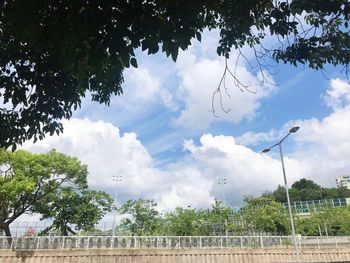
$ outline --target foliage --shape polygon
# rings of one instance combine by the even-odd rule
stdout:
[[[260,233],[264,232],[267,233],[273,233],[284,234],[288,233],[289,229],[289,223],[287,211],[285,207],[280,203],[276,201],[272,198],[268,196],[263,196],[255,198],[250,196],[244,198],[245,206],[242,208],[242,212],[239,216],[244,223],[243,225],[238,225],[235,229],[236,231],[240,231]]]
[[[45,154],[35,154],[24,151],[8,152],[10,151],[0,150],[0,229],[4,230],[7,236],[11,236],[9,225],[20,216],[26,213],[42,212],[44,217],[54,218],[56,226],[61,228],[69,223],[73,223],[83,228],[89,224],[83,221],[82,216],[92,219],[87,215],[93,215],[94,219],[101,217],[94,214],[96,213],[100,215],[101,211],[91,211],[91,209],[108,209],[107,195],[101,193],[88,191],[86,178],[88,173],[86,165],[81,164],[78,159],[64,155],[53,150]],[[96,201],[99,206],[87,205],[87,201]],[[81,205],[85,206],[83,215],[78,215],[76,213],[80,212]],[[79,204],[72,201],[81,201],[86,203]],[[73,214],[65,213],[65,210],[69,211]],[[64,207],[65,204],[70,207]]]
[[[322,187],[311,180],[308,180],[303,178],[296,182],[292,184],[292,187],[288,189],[291,201],[291,202],[304,201],[325,199],[346,198],[350,197],[350,190],[345,187],[329,188]],[[266,192],[265,195],[270,195],[279,202],[283,203],[287,203],[286,196],[285,187],[279,185],[272,193]]]
[[[129,200],[125,203],[122,206],[119,210],[120,214],[125,214],[130,216],[130,218],[124,218],[121,223],[120,228],[130,231],[132,235],[148,235],[154,233],[155,230],[159,221],[159,213],[156,209],[157,204],[153,200],[143,199],[136,200]]]
[[[294,182],[291,187],[298,190],[309,189],[314,189],[318,190],[322,187],[321,186],[317,184],[311,180],[310,180],[303,178],[298,181]]]
[[[297,232],[302,235],[310,236],[323,235],[340,236],[345,235],[349,235],[350,229],[350,207],[338,207],[336,208],[327,208],[316,212],[307,217],[297,217],[296,224]]]
[[[184,50],[190,45],[193,38],[201,40],[201,34],[205,28],[220,30],[220,37],[217,53],[228,58],[232,48],[241,49],[245,44],[253,48],[260,69],[266,56],[276,60],[295,65],[299,63],[306,64],[311,68],[322,69],[325,64],[342,65],[348,70],[350,38],[348,29],[350,4],[347,0],[314,1],[298,0],[277,2],[270,0],[228,0],[214,1],[210,0],[190,1],[139,0],[123,1],[102,0],[90,1],[45,1],[5,0],[0,2],[0,95],[4,104],[11,105],[0,108],[0,148],[12,146],[14,151],[16,145],[30,139],[41,139],[47,134],[61,133],[63,129],[60,119],[72,117],[72,111],[80,107],[81,99],[87,92],[91,93],[93,101],[109,104],[111,95],[118,95],[122,94],[123,70],[131,66],[138,67],[134,51],[139,48],[151,55],[160,51],[176,60],[180,48]],[[266,49],[261,42],[268,35],[275,37],[278,45],[271,50]]]
[[[72,187],[65,187],[58,189],[55,196],[47,195],[37,208],[36,211],[42,214],[43,220],[48,218],[53,219],[52,225],[44,230],[41,234],[45,234],[49,231],[58,231],[61,236],[66,236],[70,233],[75,234],[75,230],[82,230],[87,231],[92,230],[97,222],[104,216],[106,212],[111,211],[113,200],[111,196],[104,192],[85,189],[75,189]],[[70,227],[74,225],[74,230]]]
[[[187,208],[176,207],[175,211],[167,213],[164,218],[163,226],[166,226],[162,229],[166,235],[181,236],[190,236],[203,235],[203,232],[205,232],[205,223],[203,219],[203,214],[191,208]]]
[[[232,217],[233,213],[232,208],[228,207],[225,206],[222,201],[218,201],[216,198],[214,202],[212,205],[212,209],[208,211],[207,216],[208,214],[207,221],[207,225],[209,226],[209,230],[207,226],[207,233],[208,235],[225,234],[230,230],[230,226],[232,225]]]
[[[216,200],[211,209],[206,210],[202,209],[198,209],[177,207],[174,211],[170,211],[162,215],[156,210],[157,205],[154,201],[141,199],[137,200],[129,200],[119,209],[120,213],[128,216],[121,221],[121,231],[125,233],[126,230],[133,235],[159,235],[182,236],[207,235],[213,235],[224,234],[229,224],[228,222],[232,215],[232,208],[224,207],[221,201]]]

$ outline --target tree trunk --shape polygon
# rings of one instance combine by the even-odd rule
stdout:
[[[45,235],[53,228],[52,224],[51,226],[47,227],[43,230],[40,232],[40,234]]]
[[[9,226],[8,222],[7,224],[6,222],[3,226],[3,231],[4,229],[5,234],[7,237],[11,237],[11,232]]]
[[[3,229],[7,238],[7,240],[9,247],[11,247],[12,241],[13,241],[11,236],[11,232],[9,227],[9,223],[4,223],[2,226]]]

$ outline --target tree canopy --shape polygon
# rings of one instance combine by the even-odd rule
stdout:
[[[241,214],[237,216],[245,223],[235,227],[235,230],[245,234],[248,232],[261,233],[283,234],[287,234],[290,230],[287,211],[285,207],[280,203],[276,201],[272,198],[268,196],[263,196],[255,198],[247,196],[244,200],[245,204],[242,209]]]
[[[349,207],[338,207],[336,208],[327,208],[320,210],[316,213],[313,213],[306,217],[302,216],[296,218],[296,229],[299,234],[307,236],[318,236],[316,235],[324,236],[345,236],[349,234],[350,228],[350,211]]]
[[[350,190],[345,187],[331,187],[329,188],[320,186],[313,181],[303,178],[295,182],[294,182],[289,190],[290,198],[292,202],[304,201],[315,200],[327,199],[342,198],[350,198]],[[279,185],[275,191],[265,193],[264,195],[270,195],[277,201],[283,203],[287,202],[286,196],[285,187]]]
[[[176,60],[180,49],[185,50],[191,43],[191,39],[195,38],[200,41],[203,30],[216,28],[220,30],[220,38],[217,49],[217,53],[228,58],[231,50],[248,45],[253,49],[258,63],[265,57],[295,65],[301,63],[315,69],[321,69],[327,64],[343,66],[347,72],[350,59],[349,15],[350,5],[348,0],[295,0],[291,1],[255,0],[244,1],[238,0],[222,0],[218,1],[206,0],[195,1],[139,0],[122,1],[102,0],[61,1],[25,0],[5,0],[0,3],[0,113],[0,147],[11,147],[30,139],[42,139],[47,134],[61,133],[63,129],[60,119],[72,117],[72,111],[80,107],[81,99],[87,92],[91,93],[93,101],[108,104],[112,95],[122,94],[123,70],[131,66],[138,67],[134,51],[139,48],[151,55],[160,51]],[[277,45],[271,49],[263,46],[262,40],[268,36],[275,37]]]
[[[66,234],[70,224],[74,224],[81,229],[85,229],[94,225],[111,206],[112,200],[108,195],[102,192],[90,191],[87,184],[87,166],[80,163],[78,159],[64,155],[53,150],[45,154],[35,154],[24,151],[8,152],[10,151],[0,150],[0,229],[4,230],[7,236],[11,235],[9,226],[15,220],[23,214],[40,213],[43,218],[53,218],[53,228],[59,230],[62,234]]]
[[[75,230],[81,230],[88,231],[94,229],[95,224],[102,219],[105,214],[110,211],[113,203],[113,200],[111,196],[105,192],[90,190],[86,188],[78,189],[71,187],[63,187],[58,189],[54,195],[48,195],[36,204],[36,212],[41,214],[43,219],[52,219],[52,225],[41,231],[40,235],[44,235],[53,230],[63,236],[67,236],[70,234],[76,234]]]
[[[140,199],[136,200],[129,200],[120,207],[119,213],[128,215],[129,217],[123,219],[121,223],[120,227],[128,231],[133,235],[148,235],[154,232],[157,226],[157,223],[159,219],[159,213],[156,209],[157,203],[152,200],[146,199]]]

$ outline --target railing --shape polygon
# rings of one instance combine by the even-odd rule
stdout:
[[[293,240],[291,236],[200,236],[202,237],[194,236],[136,236],[118,236],[114,237],[102,236],[67,236],[63,237],[41,236],[42,237],[0,237],[0,249],[5,250],[53,250],[76,249],[187,249],[191,248],[195,249],[216,248],[293,248]],[[350,247],[350,237],[302,237],[298,236],[298,246],[301,248],[341,248]]]
[[[329,208],[346,207],[349,205],[349,198],[336,198],[332,199],[313,200],[305,201],[291,202],[291,207],[294,212],[298,214],[303,214],[316,213],[325,208]],[[287,207],[287,203],[284,203],[284,206]]]

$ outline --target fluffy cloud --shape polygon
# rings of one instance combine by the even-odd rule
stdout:
[[[81,161],[89,166],[89,183],[92,187],[112,190],[114,186],[112,179],[114,175],[123,176],[123,180],[118,187],[118,191],[122,196],[126,193],[132,197],[143,196],[152,191],[162,179],[161,172],[152,168],[152,160],[146,149],[137,138],[136,133],[126,133],[121,135],[118,128],[109,123],[101,121],[93,122],[88,119],[72,119],[64,123],[65,129],[63,135],[49,137],[33,145],[29,143],[25,144],[23,148],[36,152],[45,152],[53,148],[61,152],[78,157]]]
[[[255,152],[247,147],[237,144],[234,138],[230,136],[214,136],[210,134],[206,134],[201,137],[199,146],[194,145],[191,141],[186,141],[185,148],[191,152],[191,162],[186,164],[196,170],[199,170],[203,177],[211,181],[215,184],[212,189],[213,196],[221,199],[221,189],[217,182],[218,178],[226,178],[227,182],[225,194],[229,203],[238,205],[241,202],[243,195],[253,195],[261,193],[262,191],[275,188],[277,184],[283,184],[281,165],[279,159],[274,159],[267,155]],[[303,173],[302,169],[290,169],[292,172],[288,176],[290,180],[294,180],[300,177]],[[285,160],[287,167],[292,168],[299,166],[298,162],[287,157]]]
[[[261,85],[262,81],[261,73],[256,76],[249,72],[243,64],[238,64],[236,72],[236,76],[243,85],[249,86],[249,91],[256,91],[256,93],[247,91],[236,86],[234,78],[227,73],[227,77],[225,83],[228,89],[228,95],[223,91],[222,93],[223,105],[226,110],[230,110],[229,114],[224,113],[221,109],[219,94],[214,97],[214,109],[221,118],[214,118],[212,111],[212,96],[219,83],[226,65],[222,58],[210,59],[202,57],[198,57],[189,51],[180,54],[178,62],[178,74],[181,79],[180,88],[181,97],[185,104],[184,108],[181,112],[179,117],[173,121],[178,125],[193,129],[200,129],[208,127],[212,121],[226,121],[238,123],[244,119],[251,120],[256,114],[260,106],[261,99],[265,98],[274,90],[274,86],[269,84]],[[265,75],[268,79],[268,74]],[[234,65],[229,66],[234,67]]]
[[[277,140],[278,136],[279,133],[274,130],[272,130],[268,132],[255,133],[250,131],[243,134],[243,135],[236,138],[237,142],[238,143],[244,145],[256,145],[262,142]]]
[[[109,107],[91,101],[91,97],[89,93],[83,101],[82,108],[76,111],[73,116],[79,118],[88,117],[93,120],[104,120],[113,123],[117,123],[119,127],[125,127],[133,124],[137,119],[139,121],[147,118],[149,113],[161,105],[168,108],[174,107],[172,94],[168,94],[167,90],[162,89],[163,85],[162,78],[149,68],[141,64],[138,69],[131,68],[124,72],[125,82],[122,86],[123,88],[123,96],[111,96],[111,99]]]
[[[332,79],[328,89],[323,97],[326,103],[333,111],[330,115],[320,119],[293,120],[284,125],[282,129],[282,134],[286,133],[291,126],[300,126],[301,128],[298,132],[287,140],[295,140],[296,144],[296,148],[290,155],[298,165],[287,170],[295,170],[299,171],[300,177],[305,177],[316,181],[325,185],[334,185],[336,176],[350,173],[350,161],[348,157],[350,154],[350,143],[349,139],[350,129],[350,85],[345,81],[338,79]],[[248,132],[239,137],[239,142],[249,145],[253,145],[263,141],[272,141],[282,136],[274,131],[264,133],[256,133]]]
[[[329,106],[334,110],[340,109],[346,107],[350,102],[350,87],[349,83],[344,81],[340,79],[332,79],[330,85],[330,89],[327,90],[327,93],[325,97],[324,97],[327,104]]]
[[[296,137],[296,140],[299,144],[299,152],[295,155],[306,163],[312,171],[310,177],[320,180],[325,183],[329,184],[335,181],[333,177],[350,173],[350,142],[349,138],[350,130],[350,85],[345,81],[335,79],[331,81],[330,86],[325,97],[325,100],[331,108],[335,111],[321,120],[314,119],[306,120],[298,120],[294,122],[302,128],[300,132]]]
[[[217,184],[217,177],[224,177],[228,179],[227,192],[227,198],[232,202],[240,200],[242,195],[256,193],[280,182],[280,175],[279,162],[268,157],[254,152],[245,146],[237,145],[233,137],[203,135],[200,140],[201,145],[197,146],[191,141],[185,142],[185,147],[188,152],[188,156],[179,162],[171,164],[166,170],[159,170],[153,166],[153,161],[147,150],[138,139],[135,133],[125,133],[121,135],[118,128],[103,121],[93,122],[88,119],[73,119],[65,122],[65,130],[62,135],[49,137],[35,144],[26,143],[23,148],[35,152],[46,152],[53,148],[69,155],[76,156],[84,163],[88,164],[90,173],[88,179],[90,186],[97,189],[103,189],[113,194],[115,186],[112,180],[113,175],[123,175],[122,181],[116,186],[118,197],[123,200],[130,198],[155,198],[163,210],[173,209],[177,206],[207,207],[213,202],[214,198],[221,198],[220,188]]]
[[[109,123],[101,121],[93,122],[88,119],[73,119],[64,122],[65,132],[59,136],[48,137],[44,140],[33,144],[28,142],[23,145],[24,149],[34,152],[46,152],[51,149],[55,149],[66,154],[77,157],[89,167],[89,174],[88,181],[90,186],[96,189],[100,189],[105,190],[112,194],[116,191],[119,199],[124,200],[131,198],[155,198],[163,209],[172,209],[178,206],[192,205],[193,206],[204,206],[213,200],[210,195],[210,190],[211,182],[201,181],[201,176],[197,171],[186,169],[180,169],[172,171],[162,171],[154,167],[152,159],[147,150],[138,139],[135,133],[125,133],[121,135],[118,128]],[[122,176],[122,180],[116,187],[113,178],[114,175]],[[203,187],[198,188],[199,184]]]
[[[150,100],[153,96],[154,100],[161,87],[161,80],[158,78],[152,75],[148,69],[140,67],[136,69],[132,68],[127,71],[125,75],[126,80],[125,87],[126,85],[125,92],[125,96],[130,96],[136,99],[147,100]]]
[[[221,198],[221,187],[217,183],[218,178],[226,178],[225,193],[227,202],[232,205],[240,205],[243,195],[252,194],[259,194],[266,189],[274,189],[277,184],[283,184],[282,172],[278,152],[273,151],[268,154],[261,154],[241,144],[245,141],[250,142],[274,139],[279,136],[279,132],[243,135],[238,140],[230,136],[204,134],[196,145],[191,139],[184,142],[184,148],[187,152],[181,160],[170,164],[161,170],[153,166],[155,162],[134,132],[121,134],[118,128],[109,123],[101,121],[93,122],[88,119],[72,119],[65,123],[65,132],[60,136],[49,137],[35,144],[26,143],[23,148],[36,152],[44,152],[54,148],[67,154],[76,156],[84,163],[88,164],[90,172],[89,182],[92,187],[114,192],[113,175],[123,175],[123,180],[117,187],[118,196],[123,200],[131,198],[155,198],[163,210],[173,209],[177,206],[208,207],[215,198]],[[334,111],[328,116],[320,120],[316,119],[298,120],[291,121],[282,128],[283,132],[295,125],[299,125],[301,129],[286,141],[285,165],[289,182],[305,177],[326,185],[334,185],[334,177],[350,172],[350,143],[349,139],[350,129],[350,106],[349,101],[346,105],[334,107]],[[350,86],[342,81],[332,81],[324,99],[336,98],[343,101],[350,90]],[[340,88],[343,92],[337,92]]]

